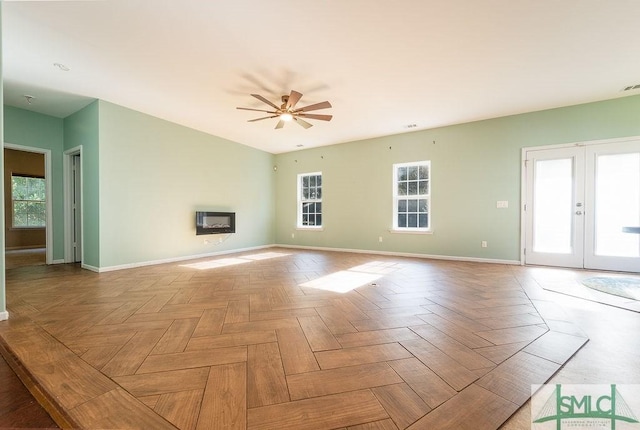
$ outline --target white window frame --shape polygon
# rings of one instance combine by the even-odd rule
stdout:
[[[322,177],[322,171],[319,172],[314,172],[298,174],[297,177],[297,229],[314,230],[322,230],[323,226],[323,221],[321,221],[321,225],[303,225],[303,204],[308,203],[320,203],[322,206],[322,191],[320,198],[303,198],[303,177],[319,176]],[[322,208],[319,213],[322,218],[323,212]],[[323,184],[321,184],[319,188],[323,189]]]
[[[393,223],[392,231],[406,233],[432,233],[432,222],[431,199],[432,177],[431,164],[430,160],[419,161],[393,164],[393,214]],[[428,181],[426,194],[399,195],[398,190],[399,176],[398,176],[400,168],[411,167],[423,167],[424,165],[428,170]],[[399,200],[422,200],[426,200],[427,227],[400,227],[398,222],[399,214],[398,208],[399,204]],[[419,194],[419,182],[417,185]]]
[[[23,174],[12,173],[10,178],[12,183],[10,184],[11,190],[11,229],[45,229],[47,224],[46,215],[47,206],[46,195],[46,179],[43,177],[35,175]],[[13,178],[16,177],[27,178],[41,180],[45,187],[45,200],[19,199],[14,197],[13,190]],[[33,203],[42,204],[45,209],[45,216],[44,225],[17,225],[16,220],[16,211],[15,207],[18,202],[27,203]]]

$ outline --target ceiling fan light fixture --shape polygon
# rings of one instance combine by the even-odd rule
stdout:
[[[278,122],[274,129],[279,129],[283,128],[286,122],[292,122],[294,119],[297,124],[306,129],[312,127],[312,124],[306,121],[306,119],[329,121],[332,119],[332,115],[315,114],[309,112],[322,109],[331,108],[331,104],[327,101],[305,106],[301,108],[296,108],[297,103],[302,98],[302,93],[292,90],[289,95],[283,95],[282,98],[283,103],[280,107],[266,98],[258,94],[250,94],[252,96],[274,109],[272,110],[238,107],[236,109],[251,111],[263,112],[270,115],[248,120],[248,122],[254,122],[274,118],[278,118]]]

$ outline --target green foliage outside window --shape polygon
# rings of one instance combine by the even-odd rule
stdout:
[[[318,228],[322,227],[322,175],[320,171],[316,173],[298,175],[298,228],[311,227]]]
[[[37,227],[45,227],[46,223],[45,181],[44,178],[21,176],[12,175],[11,181],[12,189],[13,211],[13,222],[12,224],[14,228]]]
[[[419,230],[426,231],[430,229],[430,161],[419,161],[421,162],[394,164],[395,178],[395,184],[394,197],[395,201],[394,214],[394,228],[405,230]]]

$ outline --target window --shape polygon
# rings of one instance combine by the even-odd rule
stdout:
[[[13,228],[36,228],[45,227],[46,223],[45,182],[44,178],[33,177],[16,175],[12,175],[11,179],[12,193],[12,208],[13,210],[12,223]]]
[[[394,192],[393,229],[401,231],[430,231],[430,160],[410,163],[394,164]]]
[[[322,172],[312,173],[302,174],[298,175],[298,207],[297,228],[322,228]]]

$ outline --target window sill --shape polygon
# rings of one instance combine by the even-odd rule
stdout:
[[[24,226],[26,227],[10,227],[9,230],[12,231],[17,231],[26,230],[30,231],[37,230],[46,230],[46,227],[42,227],[36,226],[32,227],[28,227]]]
[[[430,235],[434,234],[433,230],[406,230],[394,229],[390,229],[389,232],[393,234],[402,234],[423,235]]]
[[[299,227],[300,226],[296,227],[297,232],[298,231],[324,231],[324,228],[322,227]]]

